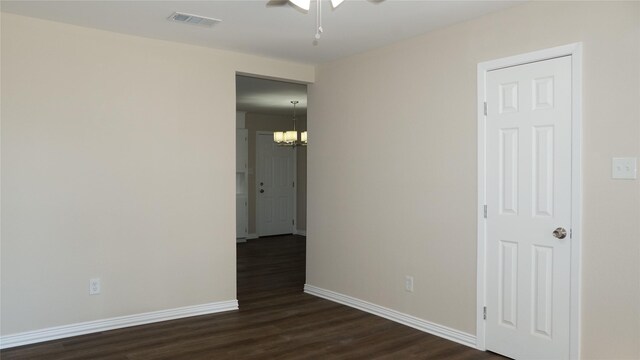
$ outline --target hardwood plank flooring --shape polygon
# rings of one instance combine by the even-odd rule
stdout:
[[[142,360],[155,359],[458,359],[505,359],[492,353],[479,351],[349,307],[303,293],[306,245],[304,237],[289,235],[257,239],[238,245],[238,296],[240,310],[230,312],[200,316],[80,336],[2,350],[0,356],[1,360],[26,359],[40,360],[113,359]]]

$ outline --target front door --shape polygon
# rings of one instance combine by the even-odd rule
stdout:
[[[264,236],[284,234],[289,234],[293,232],[294,173],[293,160],[293,147],[279,146],[274,143],[272,133],[262,133],[258,132],[256,136],[256,165],[257,169],[256,176],[257,189],[256,198],[257,209],[256,218],[258,236]]]
[[[486,198],[487,204],[486,237],[486,288],[487,292],[486,325],[486,349],[517,359],[565,359],[569,357],[570,345],[571,190],[571,139],[572,101],[571,56],[566,56],[553,59],[489,71],[486,78]]]

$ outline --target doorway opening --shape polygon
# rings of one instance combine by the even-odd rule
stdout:
[[[246,277],[246,270],[250,269],[255,273],[260,273],[260,267],[268,267],[284,250],[304,248],[306,232],[306,188],[307,146],[283,146],[275,143],[273,133],[277,131],[289,131],[294,129],[294,107],[291,101],[297,101],[295,108],[295,129],[300,133],[307,130],[307,85],[237,74],[236,79],[236,229],[238,277],[238,296],[241,303],[243,295],[251,293],[258,289],[265,289],[266,284],[260,284],[255,276]],[[274,249],[254,254],[251,250],[265,247]],[[290,282],[282,282],[282,286],[291,286]]]
[[[293,108],[291,101],[298,101],[296,108],[296,127],[299,132],[306,131],[307,125],[306,113],[307,95],[307,85],[246,76],[236,75],[236,107],[237,151],[236,172],[237,226],[238,232],[236,238],[241,241],[267,236],[290,234],[306,235],[306,170],[307,150],[306,146],[277,146],[273,140],[273,131],[293,130]]]

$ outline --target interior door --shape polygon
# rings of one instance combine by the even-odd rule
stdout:
[[[256,146],[257,152],[256,163],[257,171],[256,175],[257,191],[256,195],[257,211],[257,231],[259,236],[265,236],[293,233],[293,203],[294,199],[293,148],[286,146],[279,146],[274,143],[272,133],[257,133],[256,138]]]
[[[565,359],[569,357],[570,343],[571,167],[571,56],[489,71],[487,75],[486,85],[487,107],[486,126],[487,268],[486,349],[517,359]]]

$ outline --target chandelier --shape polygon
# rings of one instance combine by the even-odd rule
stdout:
[[[299,139],[298,132],[296,129],[296,105],[300,102],[295,100],[294,100],[290,102],[293,104],[293,130],[287,131],[280,131],[274,132],[274,141],[277,145],[282,146],[307,146],[307,131],[302,132],[300,135],[300,142]]]

